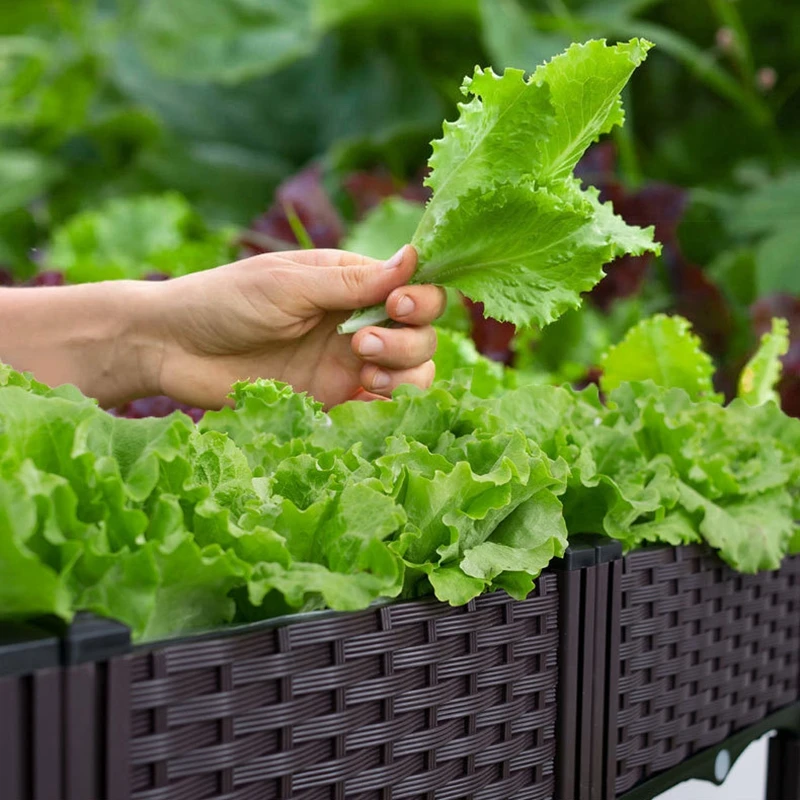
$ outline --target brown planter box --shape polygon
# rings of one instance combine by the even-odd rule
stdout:
[[[0,753],[0,772],[6,773],[11,757],[21,778],[15,800],[215,800],[438,798],[548,800],[553,797],[558,666],[558,598],[555,576],[543,574],[530,598],[518,603],[502,593],[489,594],[460,609],[429,600],[393,604],[353,614],[318,613],[154,645],[118,655],[97,655],[104,646],[103,634],[84,636],[78,623],[66,641],[61,755],[55,744],[48,760],[32,761],[30,752]],[[28,675],[9,677],[8,695],[29,698],[19,687],[40,681],[41,668]],[[64,783],[62,793],[34,789],[44,768]],[[29,743],[28,733],[15,726],[20,751]],[[47,703],[33,691],[33,702]],[[19,718],[24,725],[29,704]]]
[[[652,776],[672,768],[800,699],[800,555],[785,559],[781,570],[753,575],[737,574],[706,549],[693,546],[676,548],[660,547],[631,553],[615,566],[618,589],[612,598],[611,625],[618,638],[618,656],[610,673],[608,688],[610,731],[609,766],[617,797]]]
[[[518,603],[502,593],[488,594],[459,609],[430,600],[387,604],[357,613],[319,612],[131,648],[124,625],[85,616],[57,635],[33,626],[0,626],[0,796],[21,800],[435,800],[613,800],[631,791],[641,799],[657,781],[661,790],[694,774],[708,778],[709,759],[723,742],[741,753],[751,733],[779,726],[789,735],[771,748],[776,800],[799,800],[800,777],[785,776],[800,730],[800,557],[788,558],[780,571],[752,576],[736,574],[700,547],[646,549],[621,558],[618,543],[576,540],[553,572],[543,574],[530,598]]]

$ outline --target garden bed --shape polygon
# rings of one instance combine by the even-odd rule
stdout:
[[[671,768],[800,699],[800,556],[785,559],[781,570],[750,575],[737,574],[704,547],[658,548],[631,553],[621,562],[618,606],[611,623],[619,612],[619,669],[609,677],[609,703],[617,719],[609,739],[617,744],[614,755],[617,796],[651,776]]]
[[[553,798],[558,660],[558,597],[554,575],[544,575],[530,598],[518,603],[499,591],[456,609],[431,600],[400,603],[351,614],[316,613],[281,622],[266,623],[142,647],[65,667],[63,742],[44,742],[42,757],[20,751],[2,767],[19,788],[19,799],[61,796],[41,789],[44,778],[63,757],[64,797],[68,800],[251,798],[481,798]],[[19,741],[40,741],[56,712],[40,694],[45,668],[28,675],[3,678],[6,694],[16,694]],[[110,630],[97,628],[95,642],[76,657],[90,657]],[[35,730],[22,730],[29,718]]]
[[[620,557],[617,543],[576,543],[524,602],[495,591],[457,609],[429,599],[380,605],[359,613],[318,612],[131,648],[124,627],[92,617],[79,617],[62,639],[31,627],[6,629],[0,657],[0,691],[3,701],[0,762],[6,788],[21,800],[147,800],[380,798],[610,800],[800,701],[800,557],[787,558],[781,570],[747,577],[732,571],[702,547],[654,548]]]

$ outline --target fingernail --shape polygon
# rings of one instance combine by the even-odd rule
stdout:
[[[385,372],[381,370],[377,370],[374,375],[371,382],[371,389],[382,389],[388,386],[390,382],[390,376]]]
[[[411,314],[416,309],[416,305],[413,299],[407,295],[403,295],[398,301],[396,305],[396,312],[398,316],[406,316]]]
[[[359,354],[366,356],[370,356],[375,355],[382,351],[384,346],[382,340],[377,336],[373,334],[368,334],[364,336],[359,345]]]
[[[405,245],[383,264],[386,270],[392,270],[397,268],[403,263],[406,248]]]

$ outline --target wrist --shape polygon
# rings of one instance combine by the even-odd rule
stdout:
[[[0,301],[0,357],[16,369],[32,372],[38,379],[52,385],[72,383],[107,407],[116,405],[133,398],[157,393],[161,347],[158,337],[159,284],[135,281],[113,281],[65,287],[3,290]]]
[[[161,330],[164,326],[165,317],[161,310],[164,284],[159,282],[126,280],[84,285],[88,296],[83,300],[87,307],[94,309],[96,334],[87,345],[78,341],[76,350],[82,362],[83,379],[87,387],[86,393],[96,398],[107,408],[136,398],[161,394],[160,379],[164,342]]]

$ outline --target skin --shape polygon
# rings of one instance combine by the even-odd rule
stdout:
[[[406,286],[416,267],[416,252],[408,245],[386,262],[336,250],[311,250],[266,254],[166,282],[115,281],[68,287],[0,290],[0,360],[51,385],[71,382],[109,408],[138,397],[162,394],[200,408],[221,408],[234,381],[262,377],[278,379],[309,393],[327,407],[352,399],[368,400],[388,397],[401,382],[428,387],[434,378],[433,356],[437,341],[431,324],[445,309],[445,293],[436,286]],[[403,325],[395,328],[368,327],[349,337],[338,334],[335,327],[355,309],[385,302],[388,316]]]

